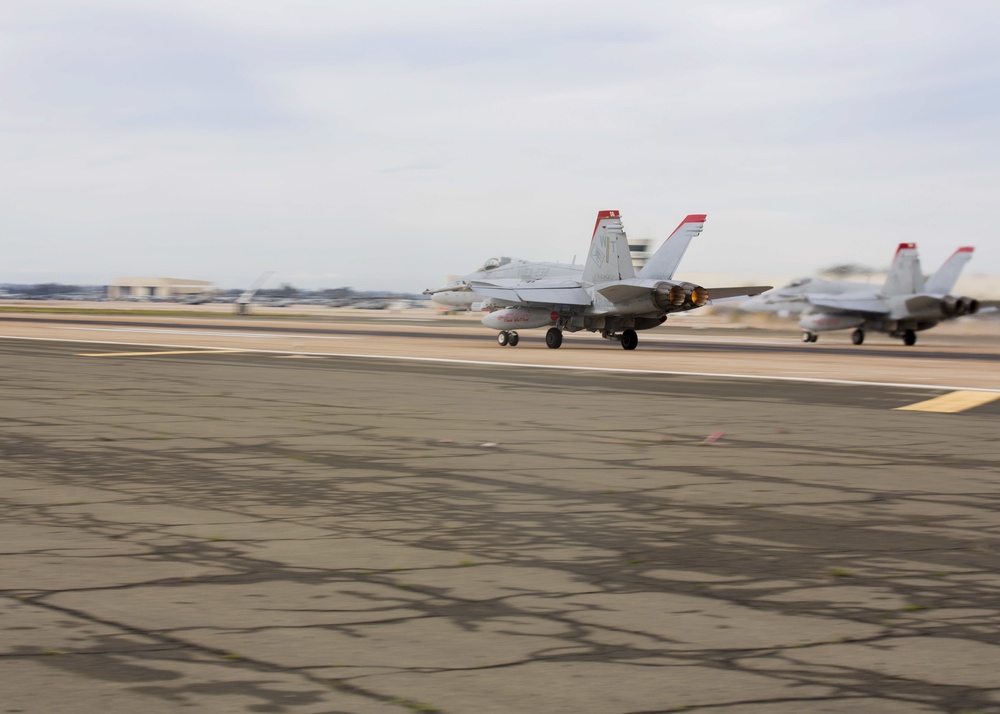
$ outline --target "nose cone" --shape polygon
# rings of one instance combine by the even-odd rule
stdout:
[[[770,303],[766,295],[759,295],[743,301],[739,304],[739,309],[750,312],[772,312],[776,310],[775,306]]]

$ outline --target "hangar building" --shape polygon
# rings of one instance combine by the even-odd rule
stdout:
[[[107,287],[107,297],[112,300],[134,298],[165,298],[186,297],[196,295],[202,295],[213,291],[214,283],[206,281],[170,278],[139,277],[117,279]]]

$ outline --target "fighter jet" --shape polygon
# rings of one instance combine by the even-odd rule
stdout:
[[[668,314],[695,309],[706,305],[710,298],[756,295],[768,290],[770,286],[748,286],[709,289],[687,282],[673,280],[673,274],[692,239],[701,233],[706,218],[704,214],[687,216],[637,274],[634,270],[627,240],[618,211],[599,211],[586,262],[579,277],[563,278],[470,280],[470,289],[484,298],[483,309],[489,312],[481,322],[488,327],[499,331],[497,341],[500,346],[516,346],[519,341],[518,329],[548,327],[545,344],[552,349],[561,347],[564,332],[588,331],[601,333],[604,338],[619,342],[625,350],[634,350],[638,344],[637,331],[653,328],[665,322]]]
[[[977,313],[982,307],[995,305],[995,301],[983,301],[950,294],[965,264],[971,259],[974,248],[961,247],[925,282],[921,271],[916,243],[900,243],[884,284],[880,286],[854,282],[802,279],[743,303],[742,309],[753,311],[785,311],[802,313],[799,325],[803,330],[803,342],[817,342],[819,332],[854,328],[851,338],[854,345],[862,345],[867,331],[885,332],[911,346],[916,343],[918,331],[929,329],[944,320]]]

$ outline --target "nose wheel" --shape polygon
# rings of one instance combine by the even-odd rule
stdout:
[[[802,342],[807,343],[815,343],[818,339],[818,335],[808,331],[802,332]]]
[[[864,331],[860,329],[857,329],[852,333],[851,340],[854,345],[861,345],[864,341],[865,335]]]
[[[903,335],[903,341],[906,346],[912,346],[916,344],[917,338],[915,331],[911,330],[906,330]]]

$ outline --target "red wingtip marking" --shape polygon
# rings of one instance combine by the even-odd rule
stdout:
[[[968,246],[964,247],[960,247],[956,252],[956,254],[959,253],[970,253],[974,252],[974,247]]]

